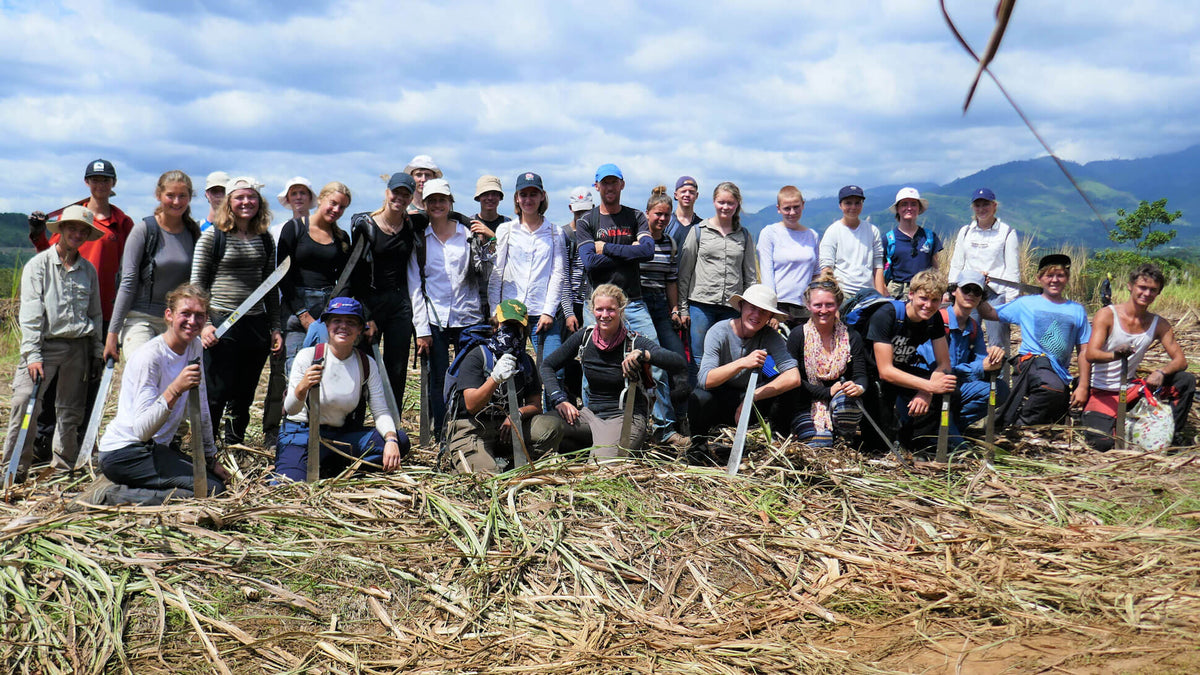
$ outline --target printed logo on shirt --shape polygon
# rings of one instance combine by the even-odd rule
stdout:
[[[607,242],[610,239],[620,237],[633,237],[634,233],[632,228],[624,227],[614,227],[603,231],[600,236],[604,238],[603,240]]]
[[[908,336],[900,335],[896,335],[892,337],[893,355],[893,363],[900,365],[916,365],[920,361],[917,357],[917,347]]]

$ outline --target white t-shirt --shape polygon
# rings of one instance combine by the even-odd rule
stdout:
[[[362,379],[360,357],[353,350],[347,359],[339,360],[327,345],[325,352],[320,393],[321,424],[336,427],[343,427],[346,417],[356,409],[360,400]],[[295,357],[290,374],[284,408],[289,420],[300,423],[308,423],[306,402],[295,397],[295,389],[305,372],[312,364],[316,347],[307,347],[300,350]],[[377,365],[373,358],[368,357],[369,374],[367,379],[368,405],[374,419],[376,429],[382,436],[397,430],[388,407]]]
[[[109,424],[98,445],[99,453],[108,452],[153,439],[157,444],[169,444],[188,411],[190,397],[196,393],[195,389],[187,391],[175,401],[173,407],[168,408],[162,394],[189,362],[204,355],[199,337],[192,341],[183,354],[177,354],[167,346],[163,336],[158,335],[130,355],[122,376],[117,415]],[[205,456],[212,457],[216,453],[208,404],[206,383],[203,377],[199,386]]]
[[[868,220],[862,220],[855,229],[848,228],[840,218],[829,226],[820,241],[819,250],[819,268],[831,267],[847,299],[865,288],[873,287],[873,274],[875,269],[882,269],[884,265],[884,254],[882,240],[879,230]]]

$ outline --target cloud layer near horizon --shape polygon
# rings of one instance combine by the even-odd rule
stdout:
[[[494,172],[509,186],[517,172],[542,173],[551,194],[551,217],[563,219],[567,190],[589,182],[597,164],[615,160],[627,174],[626,202],[639,207],[652,185],[695,174],[704,189],[727,178],[741,184],[748,209],[770,204],[779,185],[791,183],[813,196],[830,195],[845,183],[944,182],[1002,162],[1039,156],[1042,149],[986,79],[968,116],[960,108],[975,67],[947,30],[935,0],[826,3],[766,0],[713,3],[412,2],[401,5],[374,0],[264,2],[71,0],[64,2],[0,1],[0,34],[7,36],[0,62],[6,85],[0,95],[0,173],[5,179],[0,211],[48,210],[83,195],[82,168],[97,156],[117,163],[119,204],[134,216],[150,212],[154,180],[165,169],[182,168],[199,181],[212,169],[258,176],[272,194],[297,173],[318,184],[339,179],[356,191],[352,211],[376,206],[383,189],[378,175],[398,170],[416,153],[433,154],[462,201],[469,201],[476,176]],[[1132,5],[1105,0],[1076,7],[1020,2],[993,70],[1063,158],[1079,161],[1151,155],[1200,143],[1200,47],[1195,40],[1199,11],[1189,3],[1153,1]],[[991,3],[952,0],[946,4],[968,40],[981,50],[991,30]]]

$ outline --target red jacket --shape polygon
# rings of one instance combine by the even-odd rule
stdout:
[[[93,224],[105,233],[100,239],[84,243],[79,250],[80,254],[92,263],[98,274],[103,318],[106,324],[110,320],[121,274],[121,260],[127,237],[133,226],[133,222],[125,213],[115,206],[110,205],[110,217],[104,220],[97,215]],[[37,251],[44,251],[58,242],[59,234],[47,239],[45,231],[30,238]]]

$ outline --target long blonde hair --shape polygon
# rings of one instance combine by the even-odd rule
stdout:
[[[251,187],[240,187],[234,190],[250,189],[255,191],[259,199],[259,209],[255,216],[251,218],[248,227],[248,233],[255,235],[260,235],[268,231],[271,222],[272,214],[259,189]],[[233,231],[235,227],[235,221],[231,205],[232,191],[226,195],[217,210],[213,226],[225,233]]]

